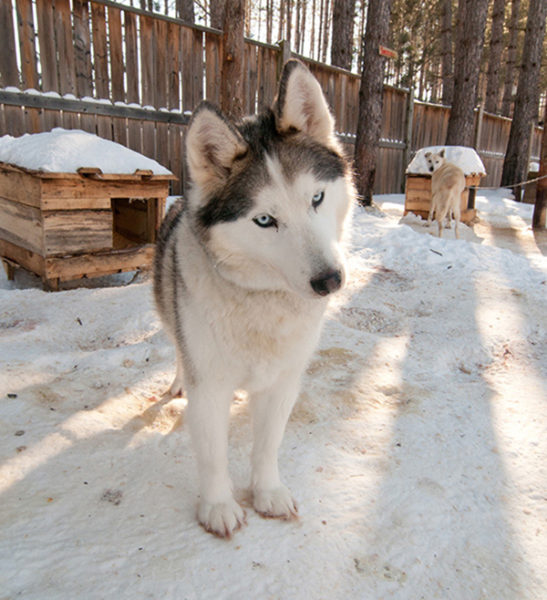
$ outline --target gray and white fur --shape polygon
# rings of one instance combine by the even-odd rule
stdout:
[[[251,459],[251,487],[254,509],[263,516],[287,519],[297,516],[297,507],[288,489],[280,481],[277,457],[287,421],[299,392],[301,376],[319,339],[322,318],[330,295],[343,287],[346,277],[342,240],[348,209],[354,195],[350,171],[335,138],[334,123],[318,82],[301,62],[292,59],[285,65],[273,109],[235,124],[208,102],[201,103],[193,113],[186,139],[186,156],[192,185],[186,198],[173,204],[160,229],[155,262],[154,289],[159,313],[176,350],[176,375],[170,391],[174,395],[185,392],[188,399],[187,418],[197,459],[200,484],[197,520],[210,532],[227,538],[246,521],[244,511],[234,498],[228,468],[228,422],[234,390],[243,389],[249,393],[254,437]]]

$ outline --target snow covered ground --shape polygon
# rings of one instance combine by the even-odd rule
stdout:
[[[247,507],[248,525],[227,542],[207,534],[195,523],[196,472],[185,419],[185,401],[161,399],[173,376],[173,354],[154,311],[150,281],[143,277],[128,286],[129,276],[106,279],[107,287],[43,293],[36,279],[18,271],[15,283],[0,279],[0,598],[35,600],[70,599],[260,599],[539,600],[547,597],[547,430],[547,259],[539,252],[494,247],[467,227],[460,240],[433,237],[417,219],[402,216],[401,196],[377,197],[385,216],[355,210],[351,248],[352,277],[348,288],[333,300],[319,347],[310,365],[281,450],[281,469],[301,508],[298,522],[265,521]],[[233,404],[230,460],[238,497],[248,506],[248,458],[251,441],[246,398],[236,397]],[[482,222],[525,230],[529,227],[532,207],[511,202],[503,192],[477,198]]]

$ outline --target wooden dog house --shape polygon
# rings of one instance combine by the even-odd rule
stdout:
[[[14,267],[20,266],[39,275],[48,289],[58,289],[60,281],[145,269],[151,266],[157,233],[164,214],[166,198],[169,192],[169,181],[176,178],[171,174],[156,175],[150,170],[138,170],[133,174],[103,174],[99,168],[82,168],[73,173],[35,171],[0,162],[0,254],[9,278],[13,278]]]
[[[431,175],[421,174],[406,174],[405,198],[405,207],[404,214],[412,213],[417,215],[424,219],[428,218],[431,202]],[[479,185],[482,175],[478,174],[466,175],[466,189],[462,192],[461,199],[461,222],[468,224],[476,218],[475,197],[476,192],[475,187]]]
[[[424,219],[428,218],[431,202],[431,175],[428,171],[425,164],[425,153],[429,151],[434,152],[445,149],[448,162],[458,165],[465,173],[466,187],[461,196],[461,221],[467,224],[471,223],[476,217],[475,201],[476,189],[479,185],[482,177],[486,174],[482,161],[474,149],[466,147],[452,146],[435,146],[419,149],[407,169],[405,192],[405,207],[404,214],[413,213]]]

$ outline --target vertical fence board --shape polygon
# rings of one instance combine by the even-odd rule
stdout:
[[[142,94],[141,100],[143,105],[154,105],[154,79],[153,75],[154,67],[154,20],[148,16],[140,15],[139,19],[140,27],[140,56],[141,72]]]
[[[57,49],[59,74],[60,90],[61,95],[76,93],[74,48],[71,21],[71,9],[69,0],[56,0],[54,13],[55,35]]]
[[[32,88],[39,89],[35,43],[35,31],[33,14],[32,9],[32,0],[16,0],[17,18],[21,64],[21,69],[22,85],[24,89]]]
[[[215,33],[207,32],[205,35],[205,53],[206,57],[205,62],[206,88],[206,98],[216,104],[220,104],[219,90],[220,70],[221,36]]]
[[[168,104],[167,99],[167,83],[168,79],[167,74],[167,22],[160,20],[156,20],[154,26],[155,54],[155,69],[154,67],[155,82],[154,86],[155,92],[154,104],[156,108],[166,108]]]
[[[203,33],[199,30],[191,30],[192,36],[192,97],[190,110],[193,110],[203,98],[203,77],[204,73],[203,58]]]
[[[181,106],[180,101],[180,42],[179,27],[173,23],[169,23],[167,29],[167,75],[168,79],[167,96],[167,108],[172,109],[180,110]]]
[[[19,74],[16,61],[16,50],[12,6],[11,0],[3,0],[0,4],[0,86],[4,87],[11,86],[19,86]]]
[[[106,19],[105,6],[92,3],[91,6],[93,45],[94,71],[94,79],[95,97],[103,99],[109,99],[108,53],[107,48]]]
[[[53,14],[50,4],[50,0],[36,0],[36,6],[38,25],[38,36],[40,55],[40,61],[42,80],[42,91],[59,91],[57,71],[57,61],[56,59]]]
[[[193,49],[192,37],[190,29],[185,28],[181,28],[181,40],[182,58],[181,63],[182,99],[183,111],[192,111],[194,107],[193,102],[192,88],[193,80],[193,62],[191,54]]]
[[[133,150],[137,152],[142,153],[142,123],[140,120],[132,119],[128,119],[128,147]]]
[[[126,101],[129,103],[138,103],[140,99],[139,88],[139,83],[140,79],[139,74],[137,26],[137,17],[134,13],[128,12],[124,12],[124,19],[125,45],[125,64],[127,84],[126,95]]]
[[[121,12],[118,8],[108,7],[108,30],[109,38],[111,82],[111,97],[112,101],[125,101],[126,97],[124,87],[124,64],[122,46],[122,35]]]
[[[92,96],[93,92],[91,53],[90,21],[89,10],[89,6],[87,0],[73,0],[74,38],[75,69],[76,83],[76,93],[79,97]]]

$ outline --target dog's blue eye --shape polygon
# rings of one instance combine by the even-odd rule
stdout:
[[[262,214],[252,220],[259,226],[263,228],[269,228],[267,227],[277,226],[277,222],[275,218],[270,215],[266,214]]]
[[[321,204],[324,198],[324,192],[322,191],[313,196],[312,201],[312,207],[315,209]]]

